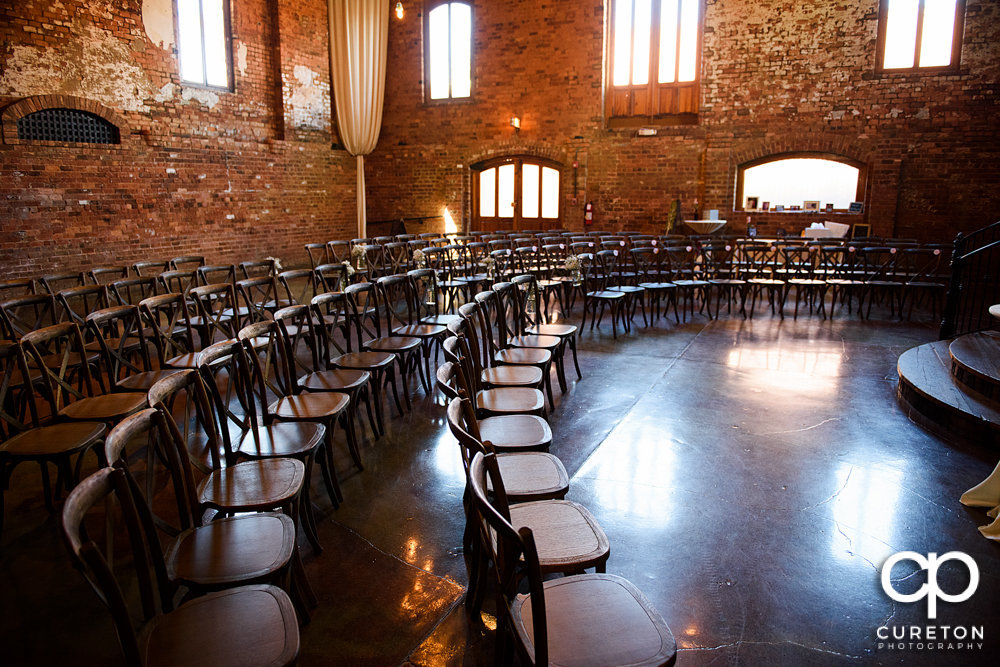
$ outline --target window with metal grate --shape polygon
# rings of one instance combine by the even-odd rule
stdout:
[[[120,144],[120,137],[118,129],[115,125],[95,114],[79,110],[62,108],[51,108],[29,114],[17,120],[18,136],[19,140],[70,142],[75,143]]]

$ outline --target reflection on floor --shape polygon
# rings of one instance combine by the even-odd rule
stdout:
[[[608,571],[631,579],[658,607],[679,640],[678,665],[994,664],[1000,642],[1000,611],[994,601],[1000,577],[1000,547],[980,537],[975,527],[986,522],[985,511],[964,509],[957,501],[962,492],[988,475],[997,460],[988,450],[947,443],[907,420],[894,401],[896,360],[903,351],[936,338],[934,323],[883,319],[782,320],[758,313],[754,320],[696,318],[681,326],[665,319],[612,340],[610,326],[584,332],[580,342],[583,380],[572,383],[551,418],[554,447],[572,476],[569,498],[588,506],[612,540]],[[314,495],[324,553],[317,555],[301,540],[307,570],[321,603],[303,631],[301,665],[491,665],[493,631],[467,620],[461,603],[467,576],[461,552],[463,473],[458,451],[445,426],[443,399],[414,388],[414,411],[389,419],[387,437],[363,442],[366,470],[358,474],[343,448],[337,457],[346,502],[335,512],[322,492]],[[0,640],[6,665],[110,665],[122,662],[109,616],[67,561],[54,518],[43,509],[37,468],[25,464],[15,471],[7,497],[7,521],[0,550]],[[925,603],[893,603],[880,587],[878,569],[888,556],[904,549],[922,554],[964,551],[977,561],[981,575],[978,593],[965,603],[939,603],[937,621],[927,621]],[[985,628],[982,649],[878,647],[877,629],[929,624]],[[948,593],[965,589],[968,575],[948,564],[937,578]],[[923,580],[901,563],[893,573],[901,593],[917,590]]]

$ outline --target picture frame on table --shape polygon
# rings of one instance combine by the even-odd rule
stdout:
[[[848,212],[852,214],[859,214],[863,213],[864,206],[864,202],[851,202],[849,206]]]
[[[783,212],[784,210],[784,206],[782,205],[775,205],[774,210],[776,212]]]
[[[807,200],[804,201],[803,210],[810,212],[818,212],[820,208],[820,201],[815,201]]]
[[[761,208],[762,211],[768,211],[770,207],[770,202],[766,201],[762,203]]]
[[[828,213],[833,213],[834,209],[834,204],[832,203],[827,203],[825,206],[825,212]]]
[[[746,199],[745,210],[757,210],[758,207],[759,197],[755,196],[747,196]]]
[[[867,237],[871,235],[870,228],[870,224],[853,224],[852,229],[851,239]]]

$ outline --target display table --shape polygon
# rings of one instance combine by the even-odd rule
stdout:
[[[685,224],[695,231],[698,234],[711,234],[725,226],[727,221],[725,220],[686,220]]]

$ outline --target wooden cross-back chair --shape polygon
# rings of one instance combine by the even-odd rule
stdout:
[[[113,281],[109,286],[112,305],[138,305],[142,300],[158,295],[157,282],[155,278],[147,276],[129,278]]]
[[[631,252],[638,276],[638,283],[651,297],[651,319],[659,319],[661,297],[666,297],[666,305],[663,311],[668,315],[670,306],[673,303],[675,314],[675,323],[680,324],[677,303],[677,285],[668,280],[669,272],[663,270],[662,259],[665,254],[660,247],[646,246],[633,247]]]
[[[136,276],[140,277],[151,276],[155,277],[161,273],[172,269],[169,260],[143,260],[133,263],[132,269]]]
[[[156,585],[150,571],[153,566],[146,552],[150,531],[123,470],[116,468],[106,468],[87,478],[69,495],[62,513],[62,534],[73,563],[111,613],[124,659],[127,666],[208,664],[239,667],[294,665],[300,651],[298,623],[292,602],[282,589],[270,585],[245,586],[217,592],[195,599],[175,609],[165,595],[155,600]],[[111,496],[116,497],[124,513],[135,569],[135,584],[121,587],[108,557],[83,527],[84,519],[95,508],[112,509]],[[137,629],[132,620],[136,610],[131,610],[124,590],[139,588],[142,625]],[[228,632],[239,625],[240,633]]]
[[[147,392],[157,381],[180,371],[166,367],[155,368],[149,353],[149,347],[146,335],[152,329],[145,326],[137,306],[121,305],[95,311],[86,317],[86,326],[92,337],[99,343],[104,374],[109,379],[109,391]]]
[[[282,505],[292,517],[296,515],[316,554],[322,552],[311,507],[310,480],[314,462],[319,458],[322,468],[327,469],[323,454],[326,431],[324,424],[309,422],[283,422],[274,420],[253,390],[253,377],[243,344],[237,339],[218,343],[202,351],[198,379],[189,375],[177,376],[164,383],[150,397],[166,405],[173,405],[171,396],[184,389],[188,401],[195,401],[202,419],[196,432],[189,438],[186,431],[182,438],[196,468],[209,476],[199,486],[199,503],[206,508],[236,507],[251,497],[256,511]],[[334,506],[338,506],[341,499],[324,471]]]
[[[107,285],[88,285],[87,286],[64,289],[56,293],[56,300],[61,309],[58,321],[72,321],[83,327],[89,314],[96,311],[110,306],[110,299]]]
[[[33,295],[37,293],[37,286],[35,280],[31,278],[16,279],[0,281],[0,302],[19,297],[29,295]]]
[[[4,339],[14,341],[20,340],[24,334],[54,324],[57,320],[55,296],[46,293],[18,297],[6,300],[0,304],[0,317],[2,321]]]
[[[260,507],[260,499],[250,499],[243,507],[226,507],[230,510],[248,510],[237,515],[205,521],[190,460],[174,417],[161,399],[167,396],[174,400],[173,388],[159,388],[153,393],[158,406],[132,415],[112,430],[105,443],[105,455],[114,468],[124,473],[130,498],[124,500],[126,508],[131,501],[138,513],[147,542],[160,598],[167,609],[172,608],[173,600],[182,586],[187,589],[185,599],[215,591],[256,584],[275,584],[288,591],[306,620],[310,616],[292,580],[294,568],[297,581],[308,593],[307,597],[316,605],[298,557],[292,503],[286,503],[286,514],[266,510],[249,513]],[[173,490],[172,501],[159,502],[149,485],[144,493],[135,472],[148,481],[156,475],[149,466],[156,458],[165,463]],[[128,456],[127,445],[137,442],[147,443],[145,462],[138,455]],[[158,533],[158,528],[174,537],[165,554]],[[164,519],[163,513],[177,516],[178,527]],[[189,375],[197,377],[196,371],[184,371]],[[156,511],[160,505],[166,505],[161,512]]]
[[[664,667],[675,663],[676,641],[662,617],[645,596],[628,580],[604,573],[603,561],[588,557],[607,545],[607,538],[589,553],[583,553],[594,541],[593,534],[601,529],[583,507],[561,499],[509,506],[495,454],[474,455],[469,468],[469,489],[479,529],[479,546],[493,564],[497,607],[496,664],[507,664],[507,652],[513,647],[524,664],[540,667],[550,665],[585,664],[597,667],[613,667],[627,663],[631,667]],[[577,571],[590,564],[598,566],[597,574],[575,574],[546,581],[542,577],[548,572]],[[559,521],[547,522],[543,517],[554,509],[562,515]],[[528,595],[518,595],[518,584],[527,578]]]
[[[422,367],[417,359],[418,374],[426,393],[430,394],[430,353],[435,346],[439,347],[441,342],[447,336],[447,329],[445,325],[424,321],[423,318],[430,317],[433,313],[425,308],[426,303],[418,299],[416,285],[412,277],[405,274],[380,277],[377,284],[386,315],[386,330],[392,344],[391,338],[419,339],[424,363]]]
[[[329,371],[340,370],[356,373],[366,373],[371,375],[371,388],[374,395],[376,420],[372,420],[371,406],[368,402],[369,420],[378,439],[385,431],[382,409],[382,390],[386,385],[391,384],[399,415],[403,414],[395,381],[395,355],[388,352],[366,351],[363,347],[363,341],[357,317],[352,317],[350,312],[351,304],[348,295],[342,292],[328,292],[315,296],[311,301],[314,317],[312,321],[318,334],[314,338],[318,358],[317,368],[322,367]]]
[[[43,275],[40,279],[41,283],[46,292],[53,295],[57,294],[60,290],[76,287],[83,287],[86,283],[85,276],[83,271]]]
[[[204,256],[196,256],[191,255],[187,256],[181,256],[175,257],[169,260],[169,265],[171,270],[195,270],[199,267],[206,266],[206,260]]]
[[[584,329],[589,312],[591,316],[591,331],[595,325],[599,326],[604,314],[605,308],[609,308],[612,322],[613,337],[617,340],[617,328],[619,320],[627,330],[624,311],[626,294],[620,291],[612,291],[607,271],[603,266],[604,260],[601,256],[586,252],[577,255],[581,264],[584,282],[583,287],[583,315],[580,328]]]
[[[97,453],[99,462],[103,462],[103,451],[100,446],[107,429],[105,423],[98,421],[89,422],[81,421],[42,425],[32,383],[24,380],[39,377],[39,370],[29,369],[23,349],[18,343],[0,343],[0,536],[2,536],[4,511],[3,496],[14,468],[22,462],[33,461],[39,465],[43,484],[43,497],[46,508],[53,512],[53,500],[48,465],[53,464],[58,472],[55,493],[56,500],[60,496],[62,488],[71,489],[79,479],[85,454],[92,449]],[[75,469],[71,467],[73,455],[77,457]]]
[[[87,276],[92,284],[103,284],[108,285],[117,280],[125,279],[129,277],[129,267],[125,266],[103,266],[93,268],[87,272]]]
[[[64,322],[24,334],[22,341],[29,356],[36,368],[41,369],[43,394],[49,403],[52,416],[57,421],[98,421],[113,424],[136,411],[146,407],[146,394],[138,393],[115,392],[104,387],[103,372],[99,365],[91,360],[94,354],[86,348],[80,326],[74,322]]]
[[[358,469],[364,470],[352,423],[348,422],[347,408],[350,400],[346,394],[334,392],[305,392],[294,378],[291,345],[275,321],[265,321],[248,325],[239,331],[238,335],[249,363],[248,402],[253,391],[252,399],[259,403],[265,421],[299,422],[321,424],[325,429],[323,457],[319,460],[331,502],[337,507],[342,496],[334,462],[333,449],[335,426],[339,422],[345,432],[349,451]]]
[[[152,343],[156,352],[158,363],[161,368],[195,368],[199,366],[198,354],[195,346],[188,302],[182,293],[169,293],[145,299],[139,303],[139,310],[145,324],[147,337]]]

